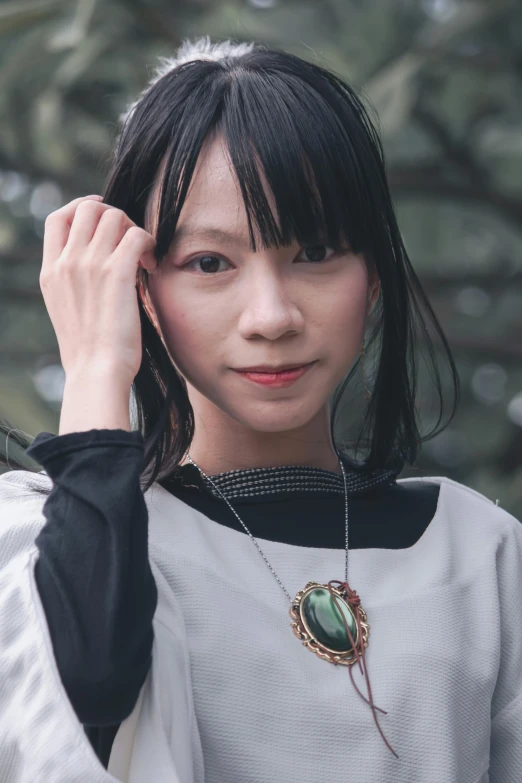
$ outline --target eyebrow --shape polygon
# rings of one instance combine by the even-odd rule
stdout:
[[[187,238],[219,242],[226,244],[230,244],[241,245],[246,247],[250,247],[250,243],[242,236],[225,230],[218,227],[209,226],[196,229],[191,229],[185,226],[176,229],[173,239],[172,246],[176,246],[182,241]]]

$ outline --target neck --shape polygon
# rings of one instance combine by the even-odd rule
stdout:
[[[323,409],[307,424],[289,431],[279,432],[263,432],[249,428],[213,406],[207,405],[195,405],[192,399],[195,418],[195,434],[188,452],[197,465],[208,475],[240,469],[287,466],[294,465],[315,467],[342,474],[337,455],[330,437],[328,408]],[[190,461],[185,458],[180,464],[185,464]]]

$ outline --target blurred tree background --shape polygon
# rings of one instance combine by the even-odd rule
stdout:
[[[462,399],[457,416],[443,433],[425,444],[418,466],[406,469],[402,475],[447,475],[482,492],[522,519],[522,4],[504,0],[110,0],[18,0],[0,3],[0,415],[33,436],[43,430],[57,433],[64,378],[55,337],[38,284],[45,216],[79,195],[103,192],[105,168],[121,114],[147,83],[159,56],[171,56],[183,38],[209,34],[214,39],[256,40],[286,49],[338,72],[368,98],[382,136],[391,187],[407,250],[452,345],[462,382]]]

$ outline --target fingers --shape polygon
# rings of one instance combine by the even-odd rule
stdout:
[[[158,263],[155,255],[154,250],[147,250],[141,257],[138,266],[143,268],[150,274],[155,274],[157,270]]]
[[[118,246],[124,235],[135,224],[126,214],[123,210],[114,207],[110,207],[99,216],[99,212],[93,221],[85,220],[89,227],[94,223],[94,229],[88,241],[90,245],[90,252],[97,258],[101,260],[110,256]],[[90,205],[86,204],[78,206],[78,211],[83,208],[85,210],[91,208],[94,212],[100,208],[96,205]],[[78,247],[82,247],[81,243],[86,235],[88,228],[83,235],[80,227],[78,237]],[[74,229],[76,220],[71,230],[71,235]],[[83,221],[84,220],[80,220],[80,225]],[[75,246],[73,238],[73,247]]]
[[[152,251],[157,243],[152,235],[134,223],[123,210],[99,202],[100,196],[89,196],[77,198],[49,215],[45,223],[44,246],[41,279],[46,278],[52,264],[66,252],[69,259],[81,264],[83,260],[93,260],[100,265],[118,250],[118,258],[122,257],[132,266],[135,275],[139,264],[153,274],[157,263]]]
[[[139,264],[152,273],[155,269],[157,264],[153,251],[156,245],[156,241],[154,237],[144,229],[134,225],[127,230],[115,252],[115,256],[124,260],[132,267],[132,273],[136,275]]]
[[[99,202],[103,197],[96,195],[90,195],[75,199],[54,212],[50,213],[45,222],[45,228],[43,244],[43,258],[42,271],[44,271],[45,267],[60,256],[69,238],[69,234],[76,210],[80,203],[90,200],[95,200]]]
[[[66,251],[74,252],[84,248],[90,243],[97,229],[100,220],[107,213],[114,211],[114,208],[109,205],[100,203],[92,199],[85,199],[77,205],[74,215],[65,247]],[[117,210],[121,216],[124,216],[123,211]]]

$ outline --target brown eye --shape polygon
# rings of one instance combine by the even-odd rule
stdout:
[[[312,245],[305,248],[305,252],[306,256],[309,261],[319,261],[324,260],[326,253],[326,247],[323,245]]]
[[[335,252],[330,248],[323,244],[318,244],[316,245],[309,245],[303,248],[300,256],[300,260],[315,263],[328,260],[330,255]]]
[[[191,267],[195,264],[200,264],[198,271],[208,274],[220,271],[219,268],[220,263],[225,260],[215,255],[207,254],[193,259],[185,266]]]

